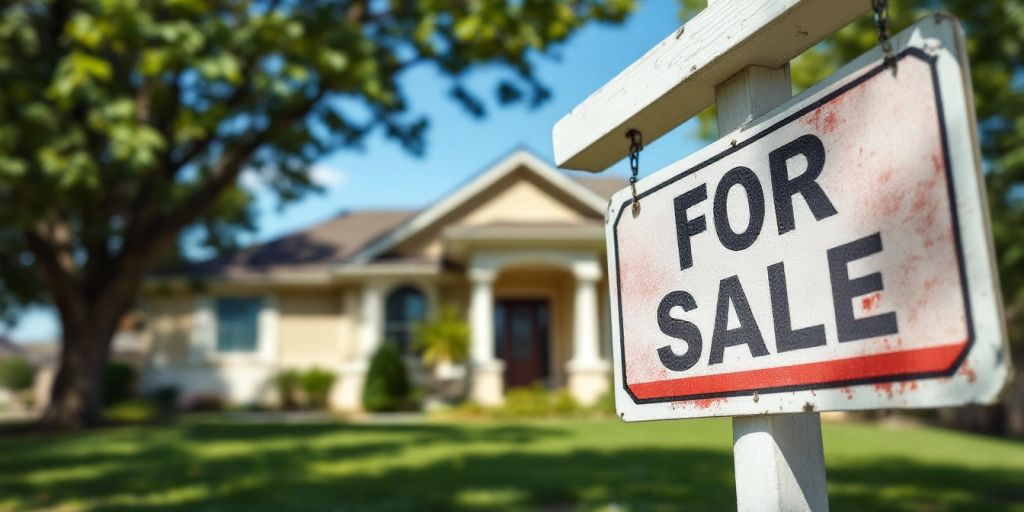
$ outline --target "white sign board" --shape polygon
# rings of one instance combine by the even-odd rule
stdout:
[[[638,182],[641,212],[633,217],[629,189],[615,194],[608,211],[607,231],[617,412],[627,421],[657,419],[859,409],[949,406],[996,400],[1006,384],[1009,365],[982,178],[963,37],[953,19],[933,16],[915,25],[893,40],[898,53],[898,74],[888,71],[878,49],[851,63],[828,80],[706,148]]]

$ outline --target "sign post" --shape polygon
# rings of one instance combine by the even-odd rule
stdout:
[[[810,510],[819,511],[828,510],[828,504],[820,419],[817,412],[733,417],[734,461],[738,511],[757,510]],[[777,69],[754,66],[748,67],[716,88],[715,95],[719,133],[730,133],[789,99],[791,95],[791,84],[789,64]]]
[[[626,421],[733,416],[738,508],[742,510],[828,510],[819,411],[938,407],[996,402],[1006,387],[1010,366],[990,232],[963,35],[954,19],[940,14],[920,21],[883,46],[865,54],[801,95],[791,99],[788,60],[872,6],[809,0],[719,0],[560,120],[553,133],[558,165],[599,171],[628,152],[634,163],[640,135],[648,142],[715,99],[722,139],[613,195],[606,220],[617,413]]]

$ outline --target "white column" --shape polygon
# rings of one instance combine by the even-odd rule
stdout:
[[[276,367],[278,363],[279,349],[279,312],[278,299],[276,295],[268,295],[263,298],[263,303],[259,312],[258,345],[259,356],[266,364]]]
[[[596,286],[599,276],[588,273],[581,274],[577,272],[576,279],[574,306],[574,345],[573,360],[581,364],[599,362],[599,348],[598,299]]]
[[[591,405],[597,402],[608,390],[610,365],[600,358],[600,334],[598,308],[601,307],[598,300],[597,283],[602,275],[601,267],[596,257],[580,258],[572,264],[572,269],[575,279],[575,289],[573,323],[573,355],[567,366],[569,377],[569,391],[576,401],[584,405]]]
[[[474,365],[485,365],[495,361],[494,346],[494,321],[493,314],[494,306],[493,289],[494,271],[482,269],[471,269],[469,275],[472,287],[469,310],[471,334],[471,359]]]
[[[363,289],[361,305],[360,340],[360,351],[361,359],[368,362],[380,346],[383,326],[382,320],[384,304],[383,293],[383,286],[378,283],[366,283]]]
[[[498,406],[504,402],[504,363],[494,357],[494,304],[493,283],[496,272],[491,268],[478,268],[470,268],[469,275],[472,287],[469,310],[471,334],[471,358],[472,368],[470,396],[473,401],[484,406]]]
[[[341,343],[356,343],[355,358],[339,365],[339,381],[332,393],[331,399],[332,407],[338,410],[353,412],[362,410],[362,394],[371,358],[380,346],[383,328],[383,317],[385,284],[377,282],[366,282],[361,291],[355,290],[345,291],[342,301],[342,317],[348,316],[351,320],[346,330],[345,322],[339,321]],[[359,299],[358,309],[355,303]]]

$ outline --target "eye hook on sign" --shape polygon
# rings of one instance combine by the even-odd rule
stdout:
[[[630,140],[629,153],[629,160],[631,172],[631,176],[629,180],[632,194],[632,214],[635,219],[640,213],[640,206],[636,188],[636,183],[638,179],[639,163],[639,153],[643,150],[642,133],[635,129],[630,129],[626,135]]]
[[[879,43],[883,51],[883,60],[885,64],[892,72],[895,77],[897,70],[897,62],[890,39],[888,0],[872,0],[872,5],[874,13],[874,20],[876,25]]]

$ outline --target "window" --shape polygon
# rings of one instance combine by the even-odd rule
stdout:
[[[216,347],[218,352],[256,352],[258,343],[258,323],[259,313],[262,306],[262,300],[257,298],[219,298],[216,303],[216,316],[217,334]]]
[[[385,334],[383,341],[396,344],[402,353],[407,353],[411,351],[414,338],[414,330],[418,324],[426,320],[426,299],[420,291],[410,286],[403,286],[395,290],[388,295],[386,303]]]

